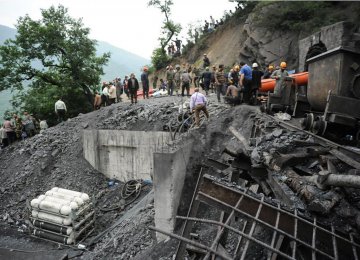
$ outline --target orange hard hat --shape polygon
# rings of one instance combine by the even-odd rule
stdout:
[[[144,71],[148,71],[148,68],[146,67],[143,68]]]
[[[287,66],[286,62],[281,62],[280,64],[280,68],[286,68]]]

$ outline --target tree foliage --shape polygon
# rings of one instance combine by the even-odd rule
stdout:
[[[181,25],[176,23],[170,19],[171,12],[171,8],[170,8],[173,4],[172,0],[151,0],[148,2],[148,6],[153,6],[157,8],[163,13],[165,17],[162,28],[162,32],[159,38],[161,48],[162,56],[166,56],[166,47],[174,35],[179,34],[181,30]],[[155,52],[158,53],[158,50],[154,50],[153,57]]]
[[[152,63],[155,69],[158,70],[165,67],[168,64],[169,60],[168,56],[164,52],[162,48],[156,48],[153,52],[151,57]]]
[[[16,38],[7,40],[0,48],[0,90],[11,88],[22,91],[13,102],[18,105],[21,100],[25,109],[41,111],[41,118],[52,113],[54,103],[60,95],[65,97],[65,102],[69,105],[70,101],[66,99],[75,95],[79,97],[76,111],[70,109],[70,116],[75,115],[79,112],[86,112],[87,105],[84,105],[84,100],[89,103],[93,101],[91,89],[100,82],[100,77],[103,73],[103,67],[108,61],[110,54],[106,53],[99,57],[96,56],[96,41],[89,39],[89,28],[84,28],[81,18],[77,20],[70,17],[66,8],[60,5],[41,10],[42,16],[41,20],[33,20],[27,15],[18,19]],[[23,92],[25,84],[29,86],[31,90]],[[51,110],[49,105],[43,103],[52,103]]]

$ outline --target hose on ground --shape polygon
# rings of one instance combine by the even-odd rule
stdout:
[[[130,180],[125,183],[122,188],[121,191],[120,195],[122,199],[121,201],[124,202],[116,206],[111,208],[105,208],[103,207],[99,209],[104,212],[109,212],[118,209],[122,208],[122,209],[134,202],[140,195],[142,190],[142,187],[146,185],[147,184],[144,184],[142,180]]]

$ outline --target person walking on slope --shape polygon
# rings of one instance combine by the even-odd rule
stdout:
[[[207,109],[207,100],[205,96],[201,93],[199,92],[199,88],[195,88],[194,93],[191,97],[190,100],[190,110],[191,112],[195,112],[195,123],[197,127],[199,127],[200,117],[200,112],[203,111],[208,119],[209,117],[209,115]]]
[[[215,80],[216,90],[218,102],[221,102],[220,95],[221,94],[223,94],[223,89],[225,82],[225,75],[223,69],[224,71],[224,65],[222,64],[220,64],[218,68],[218,70],[215,74]]]
[[[285,83],[285,78],[289,76],[289,75],[286,69],[287,65],[286,62],[281,62],[280,65],[280,69],[277,70],[272,73],[271,77],[272,79],[276,79],[276,85],[274,89],[274,94],[277,95],[281,96]]]
[[[137,92],[139,88],[139,83],[137,79],[136,78],[134,73],[131,73],[130,78],[128,81],[128,87],[131,100],[131,103],[132,105],[135,101],[135,105],[137,102]]]
[[[208,57],[207,58],[207,54],[202,55],[204,56],[203,61],[203,66],[204,70],[205,68],[210,66],[210,61]]]
[[[55,104],[55,113],[57,114],[58,118],[58,122],[61,122],[65,120],[65,117],[67,110],[65,103],[62,101],[62,97],[61,96]]]
[[[168,90],[168,95],[172,96],[173,95],[174,85],[174,81],[175,73],[172,66],[173,65],[169,65],[168,69],[166,73],[167,86]]]
[[[145,98],[149,99],[149,83],[148,72],[148,68],[146,67],[143,68],[143,73],[141,75],[141,79],[143,91],[143,97],[145,100]]]
[[[185,70],[184,70],[181,76],[182,88],[182,94],[181,94],[184,98],[184,92],[186,88],[187,96],[190,96],[190,83],[192,80],[192,79],[189,72]]]

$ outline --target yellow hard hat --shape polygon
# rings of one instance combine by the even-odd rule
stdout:
[[[238,71],[240,68],[237,64],[234,68],[234,69]]]
[[[274,69],[274,66],[273,65],[269,65],[268,69],[269,68],[270,69]]]
[[[280,68],[286,68],[287,66],[286,62],[281,62],[280,64]]]

